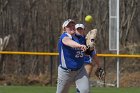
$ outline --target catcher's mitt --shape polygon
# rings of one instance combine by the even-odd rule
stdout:
[[[86,38],[86,41],[87,51],[84,52],[89,55],[91,54],[91,53],[94,49],[96,44],[95,43],[97,31],[97,29],[92,29],[94,30],[89,31],[85,38]]]
[[[98,78],[102,80],[102,78],[103,80],[105,76],[105,72],[103,68],[97,68],[95,72],[95,74]]]

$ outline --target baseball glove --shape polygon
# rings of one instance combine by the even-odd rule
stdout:
[[[94,51],[96,43],[95,45],[95,43],[97,31],[97,29],[92,29],[94,30],[89,31],[85,38],[86,39],[86,43],[87,49],[85,52],[86,54],[90,55],[92,51]]]
[[[104,80],[105,75],[105,73],[104,69],[100,67],[101,68],[97,68],[95,72],[95,74],[98,78],[102,80],[103,78]]]

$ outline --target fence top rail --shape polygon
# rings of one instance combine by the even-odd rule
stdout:
[[[121,57],[130,58],[140,58],[140,55],[139,54],[135,55],[130,54],[132,55],[128,54],[118,54],[120,55],[114,54],[97,54],[97,56],[104,57],[119,57],[123,58]]]
[[[27,52],[13,51],[0,51],[0,54],[5,54],[18,55],[36,55],[49,56],[58,56],[58,53],[56,52],[52,53],[48,52]],[[140,58],[140,54],[135,55],[125,54],[118,54],[120,55],[114,54],[97,54],[97,56],[102,57],[120,57],[133,58]]]

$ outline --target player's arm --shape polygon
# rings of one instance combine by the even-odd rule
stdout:
[[[63,44],[64,44],[71,47],[75,48],[79,48],[83,50],[84,52],[86,50],[86,46],[84,45],[82,45],[74,41],[70,38],[68,37],[64,37],[62,40]]]
[[[93,56],[93,59],[95,62],[98,68],[100,67],[100,63],[98,58],[96,54]]]
[[[94,62],[96,63],[97,67],[100,67],[100,62],[96,53],[96,49],[90,53],[90,55]],[[92,63],[93,63],[93,62],[92,61]]]

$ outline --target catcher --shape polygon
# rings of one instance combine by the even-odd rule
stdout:
[[[75,25],[76,33],[76,37],[77,37],[82,40],[80,41],[83,42],[83,41],[82,37],[83,38],[85,39],[85,43],[87,47],[87,51],[85,51],[85,55],[86,54],[84,58],[85,66],[85,68],[89,77],[90,77],[93,67],[93,63],[95,63],[92,61],[96,61],[95,62],[97,66],[97,71],[96,69],[95,74],[99,79],[103,79],[104,77],[104,70],[100,67],[100,63],[96,54],[95,43],[97,31],[97,29],[94,29],[88,32],[88,33],[85,37],[85,26],[82,24],[77,24]]]

